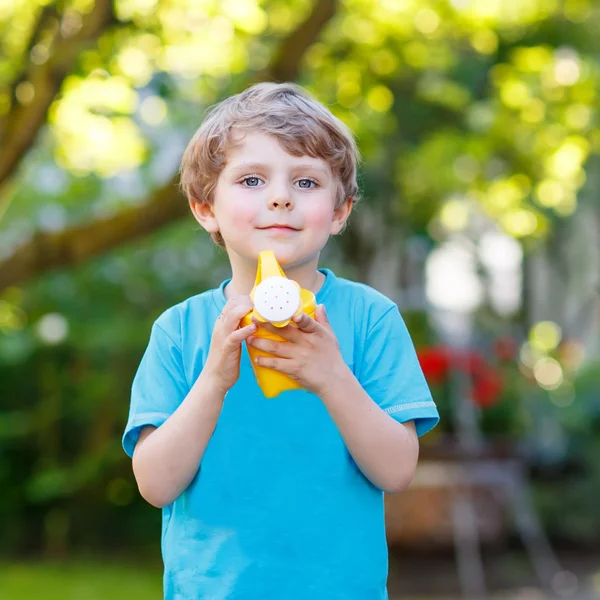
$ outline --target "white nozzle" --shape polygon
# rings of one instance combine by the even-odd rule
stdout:
[[[275,323],[285,321],[291,319],[299,309],[301,300],[300,291],[297,285],[291,280],[284,277],[274,276],[265,279],[254,289],[254,307],[257,313],[267,321]]]

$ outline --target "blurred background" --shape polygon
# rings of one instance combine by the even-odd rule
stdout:
[[[161,598],[160,512],[140,500],[120,439],[128,411],[130,385],[155,319],[165,308],[220,283],[229,273],[226,257],[197,226],[176,186],[180,156],[208,106],[256,81],[296,81],[307,88],[355,131],[364,159],[359,178],[364,197],[346,232],[328,245],[321,262],[343,276],[364,281],[398,302],[443,418],[438,428],[423,438],[420,468],[409,491],[386,499],[391,598],[443,597],[600,598],[600,61],[600,3],[592,0],[197,0],[0,0],[0,596],[3,600]]]

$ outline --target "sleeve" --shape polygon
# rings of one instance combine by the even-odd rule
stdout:
[[[358,372],[358,380],[369,395],[385,412],[400,422],[414,420],[419,437],[435,427],[439,421],[439,414],[419,363],[413,342],[396,305],[387,310],[370,329],[367,335],[361,363]]]
[[[122,439],[122,447],[131,458],[142,428],[149,425],[160,427],[181,403],[189,391],[183,367],[181,350],[163,328],[155,322],[152,328],[148,344],[132,383],[129,417]]]

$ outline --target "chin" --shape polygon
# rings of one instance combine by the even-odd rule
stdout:
[[[270,250],[274,252],[276,258],[280,265],[284,270],[291,265],[295,265],[301,258],[293,247],[285,248],[278,247],[278,244],[268,244],[261,247],[254,255],[254,259],[258,260],[259,251]]]
[[[293,252],[283,249],[279,249],[274,245],[270,245],[260,249],[262,250],[272,250],[274,253],[278,261],[282,266],[291,262],[295,261],[296,257]],[[257,257],[258,259],[258,252]]]

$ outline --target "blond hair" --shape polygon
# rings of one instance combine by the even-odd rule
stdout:
[[[218,178],[225,165],[227,150],[235,143],[232,137],[232,131],[256,131],[271,135],[277,139],[287,152],[295,156],[305,155],[326,160],[337,180],[335,208],[339,208],[350,197],[355,204],[360,198],[356,177],[357,167],[360,157],[353,135],[347,126],[324,106],[310,96],[306,90],[293,83],[276,83],[264,82],[257,84],[210,107],[203,122],[190,141],[184,153],[180,169],[180,186],[189,201],[212,204]],[[217,245],[224,247],[224,242],[220,233],[214,233],[212,237]]]

